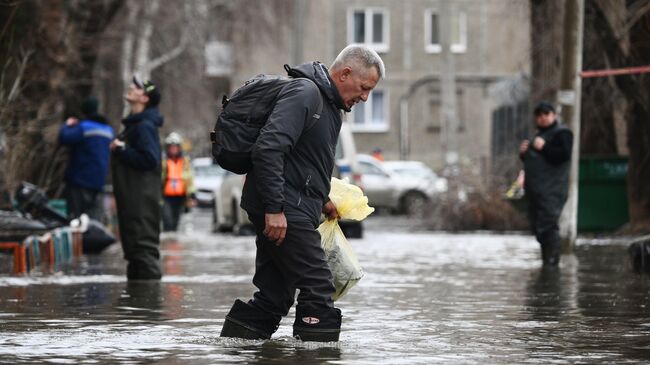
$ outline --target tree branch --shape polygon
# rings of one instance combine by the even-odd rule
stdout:
[[[631,28],[649,12],[650,12],[650,2],[648,3],[642,3],[642,4],[632,8],[628,12],[628,21],[621,27],[617,33],[615,33],[615,39],[619,40],[629,33]]]
[[[176,58],[181,55],[186,48],[189,41],[189,33],[185,29],[178,44],[175,48],[151,61],[148,63],[147,67],[150,72],[164,64]]]
[[[126,90],[130,84],[133,73],[132,63],[133,53],[133,48],[135,40],[134,38],[135,26],[140,6],[137,2],[127,2],[128,10],[126,33],[122,42],[122,78],[124,91]]]
[[[7,102],[12,102],[16,98],[19,93],[20,83],[21,85],[23,75],[29,61],[30,56],[35,51],[30,50],[25,52],[22,59],[15,79],[11,89],[7,97]]]
[[[182,26],[183,31],[181,37],[177,46],[169,51],[150,61],[146,64],[146,68],[149,73],[155,69],[172,60],[176,58],[182,54],[186,49],[189,42],[189,35],[190,35],[188,26]],[[184,17],[186,20],[189,16],[191,10],[189,4],[185,2],[184,11]]]

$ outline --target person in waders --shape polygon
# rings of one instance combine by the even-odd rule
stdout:
[[[163,125],[163,119],[159,112],[160,92],[152,82],[135,77],[125,97],[131,113],[122,122],[124,129],[110,145],[112,152],[112,173],[114,193],[117,208],[119,231],[124,257],[127,261],[127,280],[159,280],[162,276],[159,247],[160,225],[161,175],[161,151],[158,130]]]
[[[306,63],[287,70],[294,79],[278,95],[275,105],[254,146],[252,153],[252,170],[247,174],[240,206],[248,213],[257,233],[257,250],[253,283],[259,289],[248,302],[236,300],[226,317],[221,336],[251,339],[268,339],[278,328],[281,318],[287,315],[299,289],[293,335],[305,341],[338,341],[341,323],[341,311],[333,305],[332,296],[335,292],[331,272],[327,264],[317,229],[322,212],[329,218],[339,217],[336,208],[328,198],[331,176],[335,162],[336,145],[342,122],[342,111],[350,111],[355,104],[367,101],[369,95],[386,72],[383,62],[376,52],[363,45],[351,45],[342,50],[329,69],[320,62]]]
[[[573,133],[557,121],[555,109],[550,102],[540,102],[534,110],[535,121],[537,128],[537,134],[530,140],[521,141],[520,150],[520,157],[524,164],[525,179],[524,184],[525,194],[529,202],[528,215],[531,229],[541,247],[542,261],[545,266],[557,266],[560,260],[561,248],[561,242],[559,232],[559,218],[568,196],[570,162],[573,143]]]
[[[193,205],[195,193],[191,163],[189,157],[184,156],[182,148],[182,137],[177,132],[171,132],[165,139],[165,146],[166,152],[162,164],[163,202],[162,215],[163,231],[168,232],[177,230],[181,215],[184,211]]]

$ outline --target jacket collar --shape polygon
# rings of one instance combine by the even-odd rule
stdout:
[[[144,120],[148,120],[156,126],[159,127],[163,125],[163,119],[159,112],[157,107],[150,107],[139,113],[135,113],[127,115],[121,122],[126,126],[131,125]]]
[[[325,95],[330,102],[339,109],[349,112],[351,110],[346,107],[338,91],[334,82],[330,76],[327,67],[320,62],[316,61],[316,62],[302,64],[293,68],[289,68],[288,71],[289,76],[294,77],[302,77],[310,79],[316,84],[323,95]]]

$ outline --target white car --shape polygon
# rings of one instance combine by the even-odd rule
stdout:
[[[225,172],[220,166],[213,163],[213,159],[209,157],[201,157],[192,160],[194,186],[196,190],[196,198],[199,206],[208,207],[213,205],[215,195],[217,194],[220,188]]]
[[[361,183],[368,198],[370,205],[410,215],[417,215],[421,214],[426,203],[439,194],[447,190],[447,180],[439,177],[429,168],[421,162],[415,161],[394,161],[382,162],[369,155],[358,155],[357,159],[361,173]]]
[[[413,182],[420,181],[421,186],[425,188],[431,196],[446,192],[448,188],[447,178],[439,177],[430,167],[419,161],[401,161],[387,161],[383,162],[383,166],[394,173],[396,177],[404,179]]]
[[[249,220],[247,214],[240,206],[243,187],[245,181],[246,175],[239,175],[226,171],[218,194],[215,198],[213,209],[213,217],[212,228],[213,232],[218,232],[231,231],[237,234],[245,234],[252,233],[252,224]]]

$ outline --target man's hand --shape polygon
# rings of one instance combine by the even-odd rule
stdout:
[[[265,228],[263,232],[266,237],[270,240],[275,242],[278,247],[282,244],[285,238],[287,229],[287,221],[284,213],[266,213],[265,216]]]
[[[340,216],[334,203],[330,200],[323,207],[322,211],[328,219],[336,219],[340,218]]]
[[[545,144],[545,140],[544,139],[540,137],[536,137],[533,141],[533,146],[536,150],[541,151],[543,148]]]
[[[78,119],[74,117],[68,117],[65,123],[68,127],[76,125],[79,123],[79,119]]]
[[[528,150],[530,143],[530,141],[529,140],[525,140],[521,142],[520,149],[520,153],[521,155],[525,154]]]
[[[124,142],[118,139],[114,139],[111,143],[110,146],[110,150],[113,151],[118,148],[122,148],[124,146]]]

